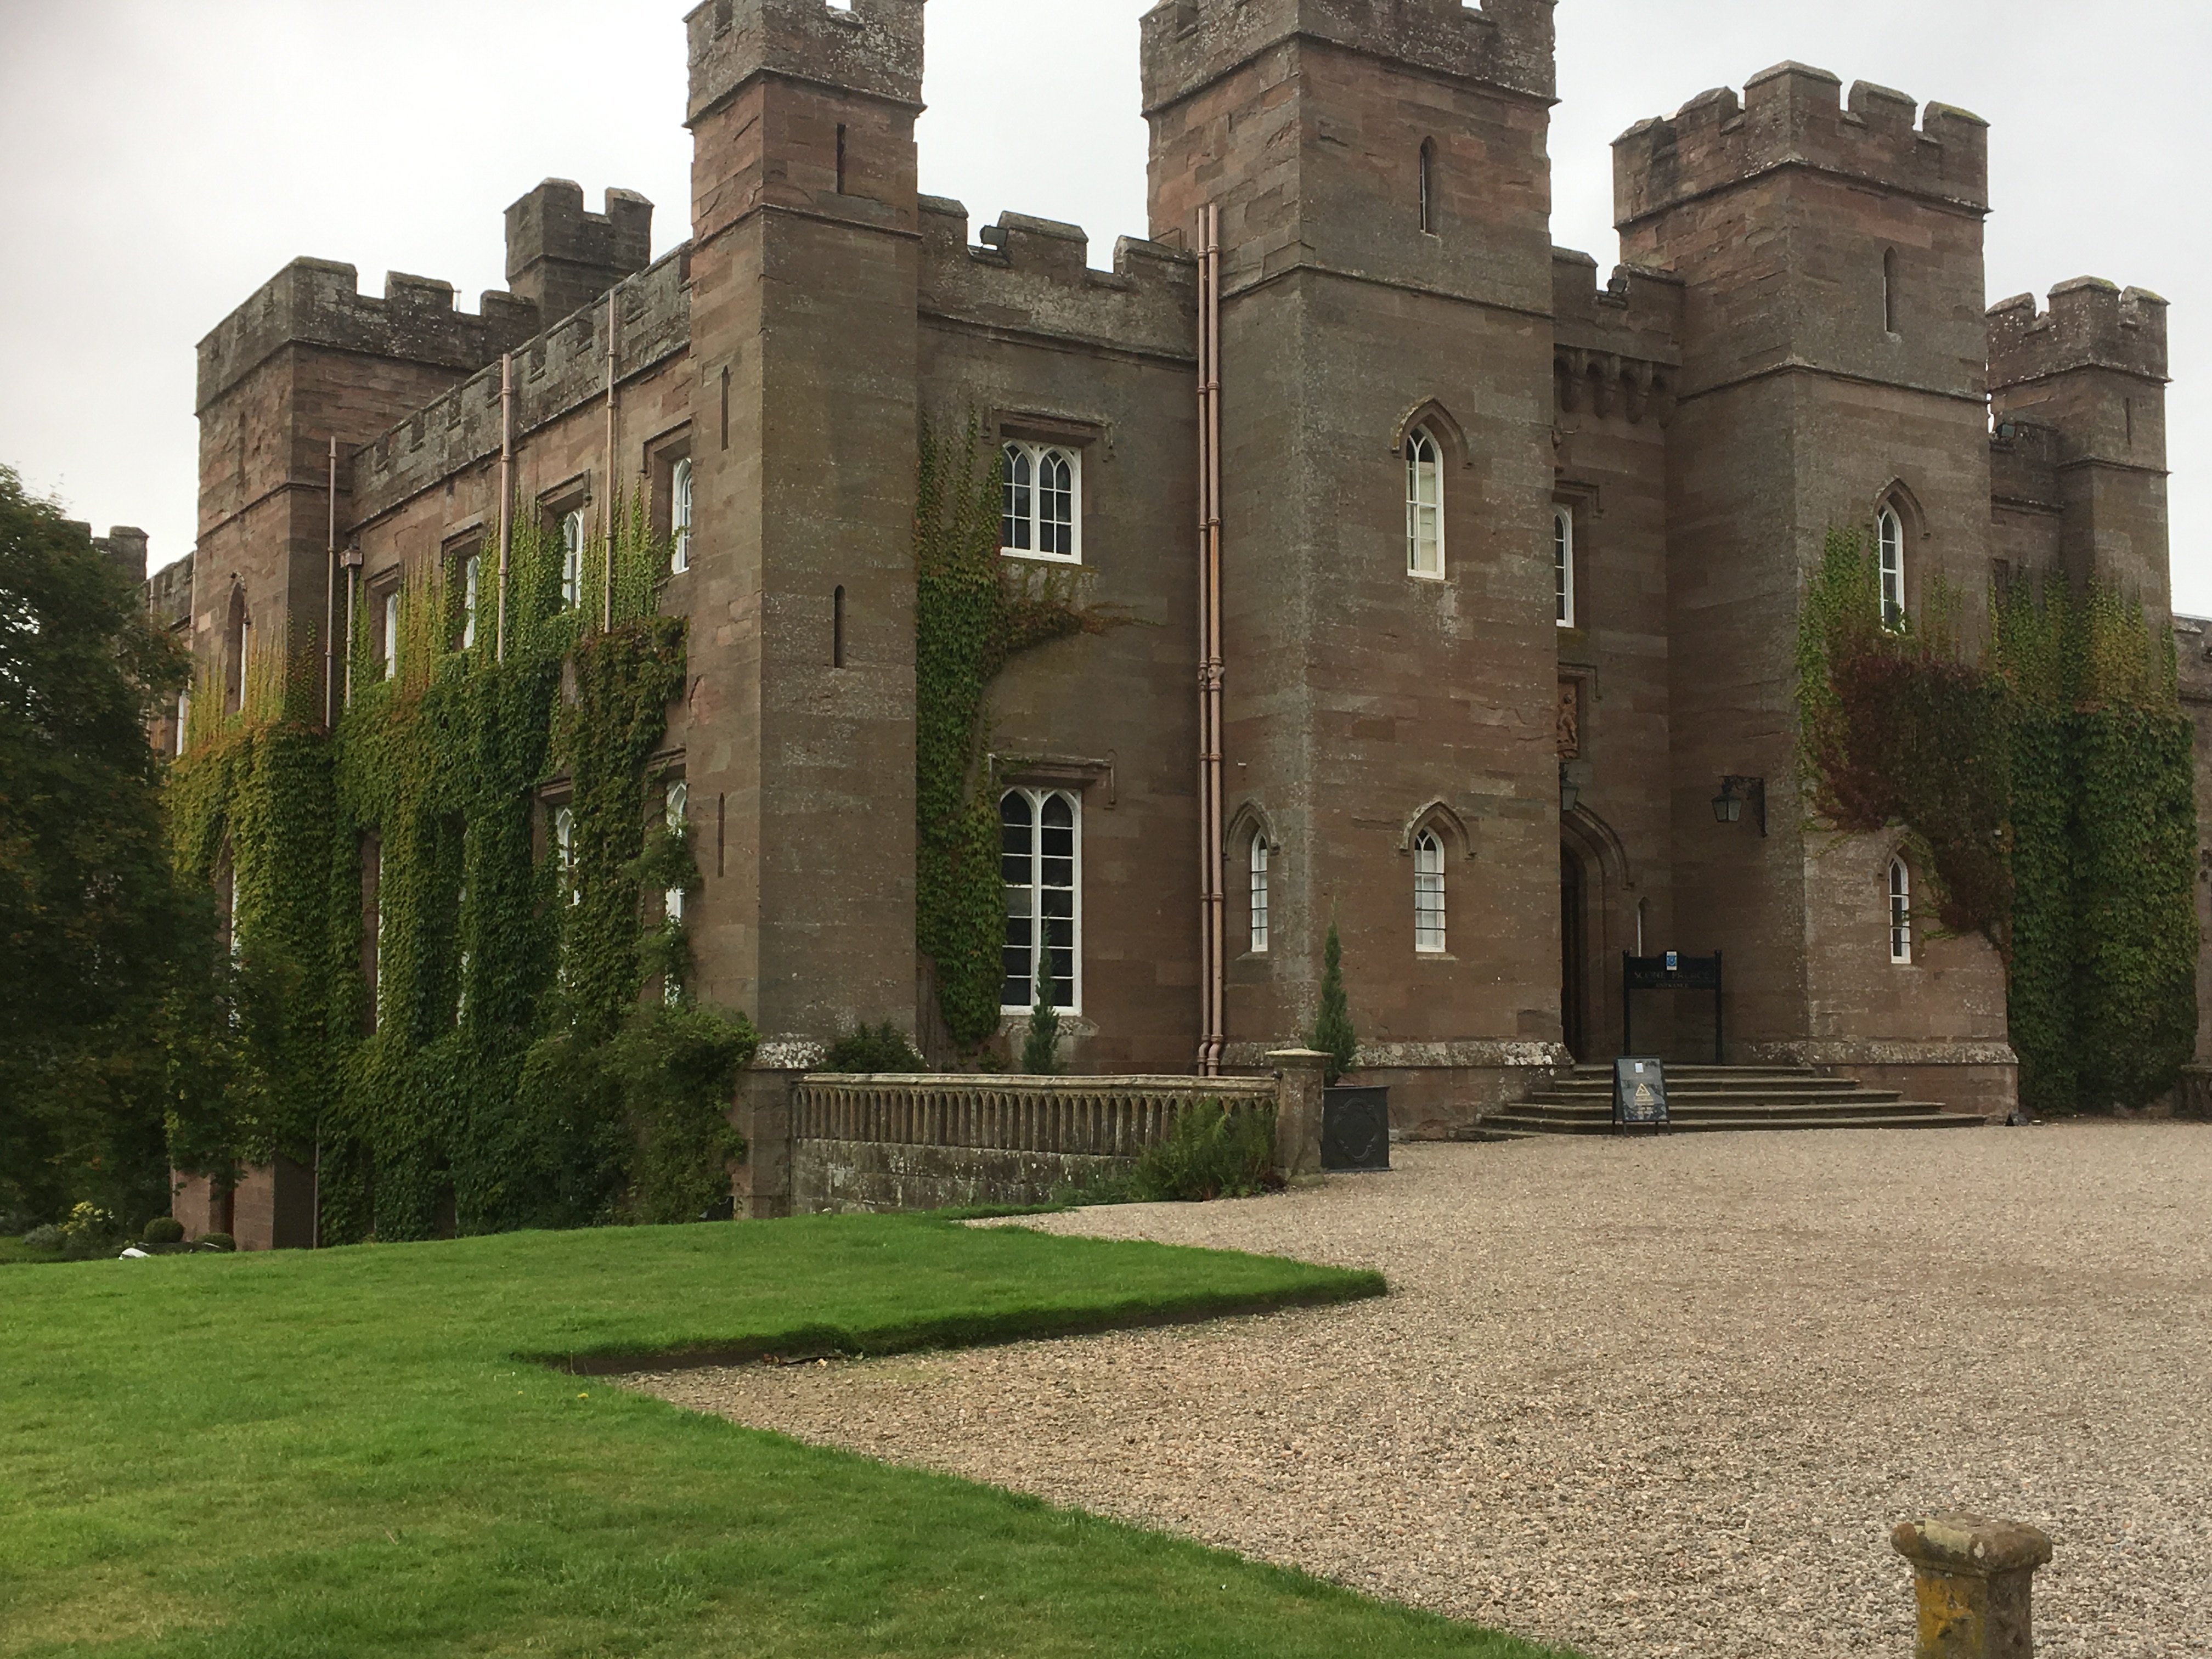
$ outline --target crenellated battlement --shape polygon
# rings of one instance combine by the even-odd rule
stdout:
[[[387,274],[383,297],[361,294],[354,265],[302,258],[293,261],[200,340],[196,410],[202,411],[252,369],[287,344],[303,343],[468,371],[476,368],[537,331],[541,323],[538,306],[506,292],[486,291],[476,315],[455,310],[453,286],[447,283],[394,272]]]
[[[500,369],[495,361],[374,438],[354,459],[353,520],[363,522],[500,450]],[[603,396],[605,386],[607,306],[601,304],[581,308],[533,337],[514,343],[516,440]],[[617,375],[630,379],[689,348],[690,325],[687,243],[612,289],[617,316]]]
[[[690,80],[685,121],[695,124],[758,75],[765,73],[834,86],[920,107],[924,55],[923,0],[852,0],[849,9],[832,7],[822,0],[706,0],[686,15]]]
[[[1672,275],[1627,266],[1616,266],[1604,289],[1597,284],[1598,264],[1593,257],[1580,251],[1553,248],[1554,336],[1562,343],[1669,364],[1679,362],[1683,283]]]
[[[1293,38],[1324,41],[1346,50],[1406,64],[1441,75],[1550,100],[1554,90],[1554,0],[1489,0],[1479,6],[1459,0],[1164,0],[1141,19],[1143,104],[1148,116],[1188,96],[1253,58]]]
[[[1126,235],[1117,240],[1112,270],[1092,270],[1087,264],[1088,235],[1079,226],[1005,212],[995,224],[981,228],[971,246],[969,210],[958,201],[925,196],[919,200],[923,253],[919,290],[923,314],[947,321],[1055,335],[1104,347],[1190,358],[1196,302],[1196,261],[1182,251]]]
[[[650,264],[653,204],[641,194],[624,189],[607,188],[602,213],[586,210],[582,187],[569,179],[548,179],[505,210],[506,273],[511,292],[538,305],[542,319],[556,319],[592,300]]]
[[[2167,301],[2146,289],[2120,288],[2100,278],[2081,277],[2052,289],[2047,310],[2039,312],[2033,295],[2017,295],[1991,307],[1988,312],[1990,383],[1993,391],[2081,368],[2105,368],[2162,381],[2167,378]]]
[[[1704,93],[1668,117],[1640,122],[1615,140],[1615,220],[1621,229],[1677,204],[1783,167],[1810,168],[1978,213],[1987,211],[1987,123],[1967,112],[1934,101],[1921,108],[1906,94],[1860,81],[1844,100],[1839,77],[1824,70],[1787,62],[1747,81],[1741,99],[1726,87]]]

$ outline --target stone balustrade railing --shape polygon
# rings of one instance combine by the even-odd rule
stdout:
[[[963,1074],[808,1074],[793,1086],[793,1138],[1128,1158],[1168,1137],[1177,1117],[1201,1101],[1218,1101],[1230,1111],[1277,1103],[1278,1085],[1273,1079],[1151,1076],[1044,1077]]]
[[[1179,1119],[1201,1103],[1218,1102],[1232,1113],[1272,1109],[1277,1170],[1286,1181],[1318,1173],[1322,1055],[1304,1049],[1269,1054],[1273,1076],[1234,1078],[1145,1075],[1053,1077],[960,1073],[886,1074],[807,1073],[793,1078],[782,1113],[756,1112],[749,1132],[749,1164],[757,1170],[787,1170],[788,1209],[921,1209],[959,1206],[1035,1203],[1126,1171],[1147,1148],[1168,1139]]]

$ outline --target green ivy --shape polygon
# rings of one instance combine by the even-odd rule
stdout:
[[[1978,665],[1961,660],[1954,597],[1935,584],[1921,615],[1895,630],[1881,627],[1875,564],[1863,535],[1832,532],[1802,611],[1798,664],[1800,772],[1815,814],[1844,832],[1902,831],[1942,927],[1987,936],[2007,960],[2010,1042],[2020,1058],[2022,1105],[2044,1115],[2142,1106],[2172,1086],[2195,1045],[2197,933],[2193,880],[2197,843],[2191,725],[2178,708],[2172,641],[2154,639],[2140,606],[2098,588],[2078,598],[2023,584],[1992,599],[1990,647]]]
[[[986,454],[981,422],[971,413],[959,438],[949,440],[925,421],[921,435],[915,543],[916,580],[916,668],[917,943],[934,967],[940,1011],[954,1042],[969,1052],[989,1041],[1000,1029],[1005,921],[997,793],[986,756],[987,704],[990,684],[1014,655],[1054,640],[1103,631],[1128,619],[1081,599],[1088,572],[1006,559],[1000,552],[1004,478],[1002,457],[994,448]]]
[[[319,1164],[324,1239],[424,1237],[440,1231],[685,1218],[711,1201],[738,1148],[722,1110],[758,1039],[747,1021],[692,1006],[681,924],[645,921],[645,893],[698,885],[687,835],[647,830],[650,760],[685,677],[684,623],[654,613],[667,545],[650,535],[640,499],[587,549],[578,603],[565,606],[556,534],[519,511],[511,547],[504,659],[497,657],[497,577],[485,550],[473,644],[463,649],[465,585],[459,569],[413,572],[399,599],[398,672],[386,678],[377,651],[381,617],[360,617],[350,665],[354,695],[332,732],[313,724],[313,663],[250,665],[243,707],[228,716],[206,686],[168,790],[179,865],[205,880],[227,860],[235,883],[236,957],[228,1009],[181,1025],[172,1065],[223,1079],[219,1111],[172,1114],[172,1147],[180,1167],[222,1170],[282,1154]],[[538,787],[565,769],[574,816],[572,869],[565,873],[538,834]],[[660,1006],[640,1006],[649,974],[670,988]],[[374,930],[375,1002],[362,966]]]

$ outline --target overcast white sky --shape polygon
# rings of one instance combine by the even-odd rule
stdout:
[[[150,531],[155,566],[190,550],[195,520],[194,345],[287,259],[301,253],[354,263],[372,293],[392,269],[453,281],[471,310],[479,290],[504,286],[501,209],[545,175],[578,179],[593,209],[609,184],[640,190],[656,203],[656,254],[688,234],[681,0],[384,0],[374,8],[313,0],[0,0],[0,459],[99,527],[132,522]],[[1612,261],[1609,141],[1632,122],[1790,58],[1972,109],[1994,123],[1988,283],[1996,298],[2088,273],[2156,290],[2172,301],[2170,446],[2176,605],[2212,613],[2212,497],[2203,472],[2212,436],[2212,221],[2198,198],[2212,137],[2212,11],[2200,0],[1560,0],[1554,240]],[[1084,224],[1102,265],[1117,234],[1144,234],[1145,130],[1138,112],[1136,0],[932,0],[921,187],[965,200],[977,225],[1007,208]]]

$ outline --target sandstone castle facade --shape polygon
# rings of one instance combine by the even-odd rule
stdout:
[[[154,589],[210,672],[235,685],[250,636],[313,642],[374,626],[407,568],[496,550],[502,492],[556,526],[640,488],[684,545],[660,603],[690,619],[690,678],[659,758],[683,787],[706,882],[689,908],[702,996],[750,1012],[769,1038],[753,1087],[856,1022],[888,1020],[930,1042],[935,1010],[915,937],[915,516],[919,427],[978,414],[1006,457],[1006,558],[1080,570],[1090,597],[1145,623],[1060,641],[1013,663],[994,689],[990,744],[1006,827],[1010,1018],[1042,958],[1067,1006],[1075,1070],[1151,1072],[1249,1066],[1311,1020],[1327,927],[1339,926],[1365,1066],[1411,1133],[1462,1128],[1571,1055],[1607,1057],[1623,1038],[1622,955],[1723,955],[1727,1057],[1824,1064],[1960,1109],[2003,1110],[2014,1097],[2002,963],[1981,939],[1925,938],[1894,846],[1808,835],[1792,776],[1792,658],[1801,591],[1831,527],[1861,527],[1880,544],[1886,603],[1909,608],[1939,575],[1965,596],[1971,633],[1994,575],[2057,573],[2119,585],[2167,625],[2163,301],[2094,280],[1985,305],[1986,127],[1970,113],[1790,63],[1631,128],[1614,146],[1620,267],[1552,246],[1547,137],[1554,84],[1552,0],[1164,0],[1142,22],[1152,226],[1095,269],[1077,228],[1012,214],[986,228],[917,184],[923,0],[708,0],[689,15],[691,239],[649,263],[650,204],[548,180],[507,210],[508,290],[461,312],[447,284],[394,274],[376,298],[343,265],[295,261],[200,344],[200,542]],[[1638,1044],[1710,1059],[1711,1022],[1695,999],[1638,998]]]

